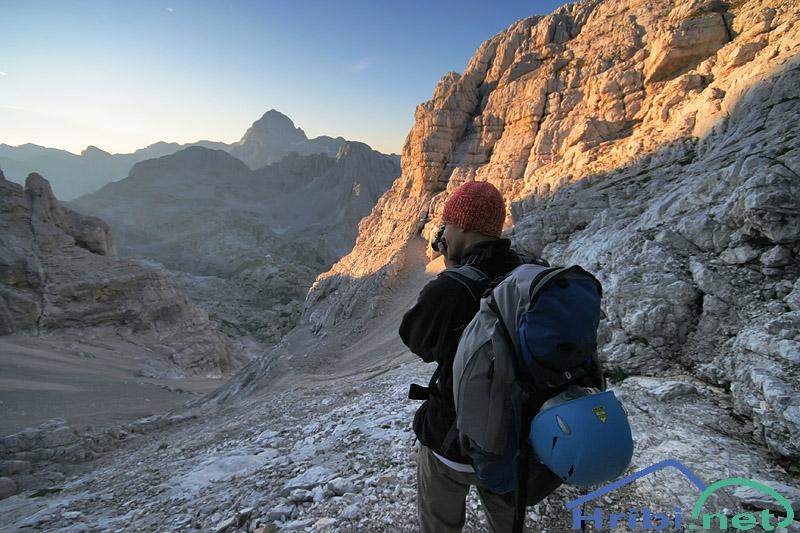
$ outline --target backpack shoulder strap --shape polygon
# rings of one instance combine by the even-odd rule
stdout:
[[[444,275],[456,280],[467,288],[470,292],[475,300],[479,300],[491,282],[490,278],[478,268],[472,265],[459,265],[461,266],[449,267],[440,273]]]
[[[549,267],[549,268],[539,273],[530,285],[530,289],[529,298],[531,302],[533,302],[536,294],[552,279],[560,275],[563,271],[567,270],[567,267]]]

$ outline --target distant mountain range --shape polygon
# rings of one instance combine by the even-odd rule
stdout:
[[[65,203],[70,209],[102,218],[110,225],[120,256],[155,261],[168,270],[174,281],[213,316],[233,338],[249,332],[264,342],[276,342],[298,315],[311,281],[352,249],[361,219],[369,215],[377,200],[400,174],[399,158],[376,152],[364,143],[340,140],[333,156],[325,152],[303,155],[289,152],[280,160],[254,170],[226,150],[192,146],[168,155],[136,163],[126,178],[104,185],[100,190]],[[264,160],[252,143],[272,138],[278,145],[263,145],[263,152],[275,157],[289,146],[307,148],[321,138],[303,144],[304,134],[273,111],[251,128],[239,148]],[[295,130],[294,136],[275,137],[276,127]]]
[[[24,186],[5,179],[0,169],[0,267],[0,335],[40,333],[69,335],[103,339],[102,345],[112,350],[129,342],[148,353],[135,352],[131,370],[152,377],[216,376],[238,367],[295,325],[311,282],[353,247],[359,224],[400,173],[399,156],[382,154],[362,143],[327,137],[309,138],[286,117],[273,109],[252,125],[240,142],[230,145],[205,141],[189,145],[158,143],[131,154],[111,154],[90,146],[80,155],[33,145],[0,147],[6,165],[24,179]],[[26,169],[46,169],[61,186],[77,192],[93,183],[101,188],[70,201],[58,201],[46,177]],[[106,183],[114,172],[127,177]]]
[[[225,151],[244,162],[250,169],[254,170],[280,160],[292,152],[302,155],[317,154],[326,154],[333,157],[347,140],[341,137],[322,136],[309,139],[301,128],[296,127],[290,118],[272,108],[251,125],[240,141],[231,144],[206,140],[186,144],[158,142],[128,154],[112,154],[90,145],[79,155],[61,149],[49,148],[29,143],[15,147],[7,144],[0,144],[0,166],[9,180],[23,184],[28,174],[35,172],[48,177],[55,195],[64,200],[70,200],[95,191],[107,183],[124,178],[135,163],[172,154],[189,147],[200,147]],[[392,154],[396,158],[399,163],[399,156]]]

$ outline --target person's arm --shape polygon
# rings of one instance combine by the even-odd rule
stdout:
[[[403,316],[399,331],[401,339],[412,352],[419,356],[426,362],[442,362],[454,358],[461,332],[477,311],[477,305],[464,287],[456,281],[440,276],[427,283],[421,291],[416,304]]]

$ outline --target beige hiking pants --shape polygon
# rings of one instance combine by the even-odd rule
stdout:
[[[417,507],[421,533],[460,533],[465,523],[466,509],[466,497],[471,485],[475,485],[488,520],[490,531],[494,533],[506,533],[512,530],[514,515],[514,505],[481,486],[476,474],[457,471],[444,464],[436,458],[428,447],[420,444],[417,454]]]

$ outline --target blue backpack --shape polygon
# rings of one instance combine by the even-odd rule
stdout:
[[[462,454],[469,458],[482,485],[499,494],[513,494],[516,500],[515,531],[521,531],[526,505],[534,505],[563,483],[585,486],[606,482],[619,476],[629,466],[633,449],[631,431],[623,408],[611,391],[605,391],[605,382],[597,353],[597,330],[601,314],[602,286],[596,278],[579,266],[555,267],[527,263],[519,266],[498,280],[491,280],[475,266],[465,265],[446,269],[445,273],[460,281],[476,295],[481,286],[479,311],[462,332],[453,365],[453,391],[456,410],[455,432]]]

